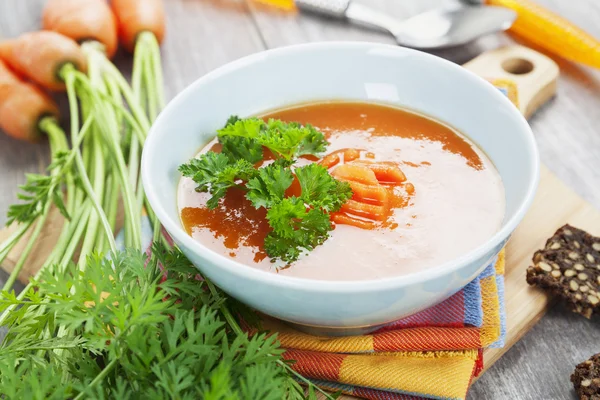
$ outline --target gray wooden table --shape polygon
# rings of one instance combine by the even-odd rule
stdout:
[[[304,15],[292,15],[270,11],[242,0],[165,0],[168,18],[168,34],[163,47],[167,95],[171,97],[197,78],[211,70],[239,57],[269,48],[304,42],[330,40],[355,40],[394,43],[391,38],[382,33],[365,31],[345,24]],[[575,399],[569,377],[575,365],[600,349],[600,320],[588,321],[557,306],[479,380],[473,385],[469,399]],[[600,209],[600,73],[561,62],[562,75],[557,97],[530,121],[537,138],[543,161],[550,169],[588,201]],[[18,183],[24,182],[24,172],[43,170],[48,163],[46,144],[24,144],[0,134],[0,225],[8,206],[14,201]],[[25,31],[38,29],[43,0],[0,0],[0,36],[11,37]],[[600,38],[600,3],[596,0],[537,0],[542,4],[564,16]],[[441,0],[360,0],[401,18],[408,17],[426,9],[447,3]],[[484,38],[468,46],[437,54],[458,63],[464,63],[483,51],[513,42],[508,36],[502,34]],[[121,55],[117,62],[125,70],[130,69],[131,59]]]

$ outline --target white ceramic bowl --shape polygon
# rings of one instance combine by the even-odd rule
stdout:
[[[400,47],[360,42],[328,42],[293,46],[266,51],[234,61],[200,78],[171,101],[154,124],[144,148],[142,164],[143,181],[148,198],[159,218],[180,248],[201,271],[225,292],[260,311],[284,320],[325,332],[354,333],[410,315],[445,299],[467,284],[496,256],[525,214],[533,199],[539,176],[539,159],[533,135],[526,121],[508,99],[490,84],[459,66],[432,55]],[[483,245],[458,258],[415,274],[379,280],[332,282],[286,277],[252,268],[208,249],[188,236],[181,225],[176,202],[176,191],[180,176],[177,167],[196,155],[200,148],[210,140],[230,115],[249,116],[268,110],[310,101],[337,99],[377,102],[406,107],[432,116],[456,128],[468,136],[486,152],[497,168],[504,182],[506,197],[506,215],[501,229]]]

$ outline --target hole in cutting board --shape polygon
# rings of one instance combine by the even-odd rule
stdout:
[[[516,75],[523,75],[532,72],[534,68],[534,64],[530,61],[523,58],[511,58],[506,60],[502,64],[502,68],[507,72]]]

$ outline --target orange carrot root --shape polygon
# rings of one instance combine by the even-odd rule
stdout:
[[[352,163],[363,166],[364,166],[372,170],[379,181],[383,183],[387,183],[398,184],[406,181],[406,176],[402,171],[395,163],[382,162],[356,161]]]
[[[349,200],[341,206],[341,210],[347,213],[379,221],[385,220],[387,216],[386,208],[382,206],[359,202],[355,200]]]
[[[338,212],[339,213],[331,213],[331,221],[336,224],[342,224],[347,225],[354,226],[361,229],[370,230],[374,229],[377,226],[374,222],[362,220],[348,215],[347,214]]]
[[[338,180],[344,181],[348,182],[353,192],[352,199],[360,201],[362,200],[371,201],[377,202],[383,205],[387,204],[389,201],[389,194],[388,190],[384,187],[380,185],[368,185],[348,180],[338,178]]]
[[[115,53],[118,45],[117,40],[117,31],[116,20],[110,8],[105,0],[49,0],[44,9],[42,19],[43,29],[54,31],[62,34],[80,43],[86,41],[94,40],[103,44],[107,55],[110,59]]]
[[[41,132],[38,125],[41,119],[46,116],[53,116],[58,119],[58,109],[54,102],[45,94],[32,84],[28,83],[22,81],[0,61],[0,128],[9,135],[17,139],[29,141],[35,141],[39,139]]]
[[[139,34],[148,31],[153,33],[160,44],[163,40],[165,31],[165,15],[162,0],[112,0],[111,4],[114,13],[118,20],[119,36],[121,43],[127,51],[133,52]]]
[[[3,42],[0,48],[0,58],[19,74],[38,83],[44,87],[53,90],[65,90],[65,86],[60,74],[61,68],[66,64],[73,64],[78,70],[86,71],[86,59],[78,44],[73,40],[56,32],[48,31],[39,31],[24,34],[20,37]]]
[[[0,62],[0,99],[4,100],[3,91],[8,89],[12,85],[20,83],[21,79],[12,71],[8,67],[1,59]]]
[[[343,154],[344,162],[350,162],[360,158],[360,150],[356,149],[349,148],[347,149],[342,149],[341,152],[342,156]]]
[[[366,167],[357,165],[349,164],[344,164],[336,167],[332,172],[332,176],[342,180],[348,180],[369,185],[376,185],[379,183],[373,171]]]
[[[336,165],[341,162],[348,162],[353,161],[360,158],[361,149],[345,148],[333,152],[324,157],[319,163],[324,166],[328,169]]]
[[[391,187],[406,182],[406,177],[397,163],[384,161],[374,162],[375,154],[357,149],[342,149],[331,153],[322,159],[320,163],[329,169],[335,167],[331,172],[332,176],[341,181],[348,182],[353,192],[352,198],[342,205],[340,212],[332,214],[331,220],[336,223],[350,225],[364,229],[372,229],[377,226],[389,227],[395,225],[386,223],[392,208],[404,206],[405,199],[394,195]],[[405,186],[408,195],[414,193],[414,186],[408,182]],[[361,159],[361,152],[364,152],[365,159]],[[381,222],[378,226],[376,222]]]
[[[325,168],[329,169],[336,165],[340,162],[340,158],[338,154],[334,153],[333,153],[326,156],[320,161],[319,160],[319,164],[323,165]]]

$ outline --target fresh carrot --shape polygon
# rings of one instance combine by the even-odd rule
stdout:
[[[335,166],[340,163],[340,158],[338,154],[334,153],[330,154],[329,154],[319,161],[319,164],[323,165],[325,168],[329,169]]]
[[[354,226],[361,229],[370,230],[374,229],[377,225],[374,222],[361,219],[350,216],[342,212],[331,213],[330,220],[336,224],[342,224],[347,225]]]
[[[133,52],[139,35],[144,32],[149,32],[153,33],[159,43],[163,41],[165,30],[165,15],[162,0],[112,0],[112,9],[118,20],[119,36],[121,43],[127,51]]]
[[[4,99],[3,95],[4,91],[8,89],[13,85],[21,81],[19,77],[7,67],[5,63],[0,60],[0,100]]]
[[[339,179],[345,180],[349,180],[369,185],[375,185],[379,183],[374,172],[370,169],[364,166],[355,165],[351,164],[344,164],[337,167],[333,170],[331,174],[335,177]]]
[[[65,86],[61,71],[65,65],[70,64],[79,70],[84,71],[87,66],[85,57],[78,44],[73,40],[56,32],[48,31],[38,31],[24,34],[17,38],[0,43],[0,59],[4,60],[13,70],[25,77],[34,81],[51,90],[65,90]]]
[[[388,162],[375,162],[360,160],[353,162],[353,164],[360,165],[368,168],[373,171],[379,182],[385,183],[398,184],[406,181],[406,176],[402,171],[396,164]]]
[[[340,163],[348,162],[353,161],[360,158],[360,154],[361,150],[352,148],[344,148],[333,152],[324,157],[319,163],[324,166],[328,169]]]
[[[0,128],[9,135],[20,140],[35,141],[40,138],[41,134],[39,127],[39,123],[42,118],[50,116],[58,117],[58,109],[52,100],[45,94],[32,84],[21,81],[4,63],[0,61]]]
[[[353,214],[359,216],[373,220],[382,221],[386,219],[387,215],[387,209],[383,206],[370,204],[356,201],[357,200],[349,200],[341,206],[341,210],[349,214]]]
[[[380,185],[368,185],[356,182],[350,180],[346,180],[337,178],[339,180],[348,182],[353,192],[352,199],[362,201],[366,201],[375,202],[379,204],[387,204],[389,201],[389,195],[388,191],[384,186]]]
[[[117,40],[117,27],[115,17],[105,0],[49,0],[44,9],[42,19],[43,29],[54,31],[71,38],[80,43],[88,41],[97,41],[103,45],[107,56],[111,58],[115,53],[118,45]]]

